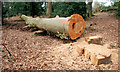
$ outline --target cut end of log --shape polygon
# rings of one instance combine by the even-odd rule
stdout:
[[[76,38],[80,37],[80,35],[84,32],[85,26],[85,22],[83,18],[83,17],[78,14],[73,14],[69,23],[69,35],[72,40],[76,39]]]

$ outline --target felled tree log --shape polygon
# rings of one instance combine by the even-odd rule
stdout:
[[[36,17],[38,18],[33,18],[28,16],[22,15],[21,18],[22,19],[26,21],[26,25],[27,23],[28,25],[37,27],[41,29],[43,29],[50,32],[56,33],[60,32],[58,33],[64,33],[66,35],[71,36],[69,37],[73,40],[77,38],[84,32],[85,26],[85,22],[83,18],[83,17],[78,14],[74,14],[70,17],[66,17],[68,18],[63,17],[59,17],[57,16],[54,18],[42,18]]]

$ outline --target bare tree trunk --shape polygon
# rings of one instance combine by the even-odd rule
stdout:
[[[88,2],[87,7],[88,5],[88,12],[90,18],[92,15],[92,2]]]
[[[47,6],[47,10],[46,15],[48,15],[50,18],[52,14],[52,2],[48,2]]]
[[[31,16],[34,17],[35,13],[35,2],[31,2]]]
[[[1,5],[0,12],[0,22],[1,20],[0,25],[2,25],[3,19],[2,8],[3,7],[2,4],[4,3],[0,2],[0,7]]]

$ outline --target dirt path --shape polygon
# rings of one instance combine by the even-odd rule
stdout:
[[[113,18],[113,14],[109,13],[105,13],[107,12],[103,13],[105,12],[101,13],[99,13],[97,14],[93,17],[89,19],[87,19],[86,23],[88,27],[90,24],[93,24],[93,28],[97,29],[94,31],[88,31],[88,34],[87,32],[86,36],[97,35],[101,35],[103,37],[104,43],[106,43],[114,45],[117,47],[118,43],[118,18],[117,20],[114,16]],[[95,24],[97,25],[94,25]]]
[[[56,38],[52,36],[47,35],[43,36],[44,35],[39,36],[35,36],[33,32],[27,31],[25,31],[21,28],[25,26],[25,24],[23,21],[19,21],[9,22],[9,25],[3,25],[3,41],[5,41],[7,49],[11,52],[12,56],[9,56],[9,55],[3,46],[3,49],[2,47],[3,57],[2,55],[3,61],[2,59],[3,63],[2,69],[14,69],[19,70],[17,69],[27,70],[31,70],[35,69],[40,70],[78,70],[92,70],[96,69],[97,70],[101,69],[104,70],[104,69],[108,70],[116,70],[118,66],[118,64],[116,63],[112,63],[105,65],[103,64],[96,67],[87,59],[83,56],[79,56],[75,48],[75,45],[79,43],[81,39],[88,36],[99,35],[103,36],[103,39],[104,43],[110,45],[110,48],[115,50],[114,51],[116,52],[118,48],[118,20],[109,13],[99,13],[101,14],[97,14],[91,18],[87,19],[86,20],[86,25],[88,28],[91,23],[92,25],[91,27],[94,29],[87,29],[82,37],[75,42],[68,40],[63,40]]]

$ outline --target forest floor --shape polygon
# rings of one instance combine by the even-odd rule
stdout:
[[[85,20],[86,24],[87,28],[88,27],[91,25],[92,25],[92,29],[87,29],[81,37],[75,41],[66,40],[62,40],[53,36],[47,35],[43,35],[35,36],[33,31],[29,30],[26,30],[22,28],[25,26],[25,22],[23,21],[17,20],[19,21],[7,21],[2,27],[2,39],[5,44],[5,45],[8,50],[8,51],[4,48],[6,47],[2,47],[2,70],[117,70],[118,68],[118,62],[114,62],[118,59],[117,49],[118,51],[118,19],[116,19],[113,15],[113,13],[105,12],[101,12],[103,13],[98,13],[94,16]],[[115,61],[108,64],[103,64],[96,66],[93,65],[90,60],[86,59],[83,54],[81,57],[76,50],[75,45],[79,43],[80,43],[82,38],[90,36],[94,36],[95,35],[99,35],[103,37],[103,40],[104,44],[108,44],[109,45],[111,50],[113,50],[114,56]],[[9,51],[10,53],[7,52]],[[11,53],[11,57],[10,55]]]

